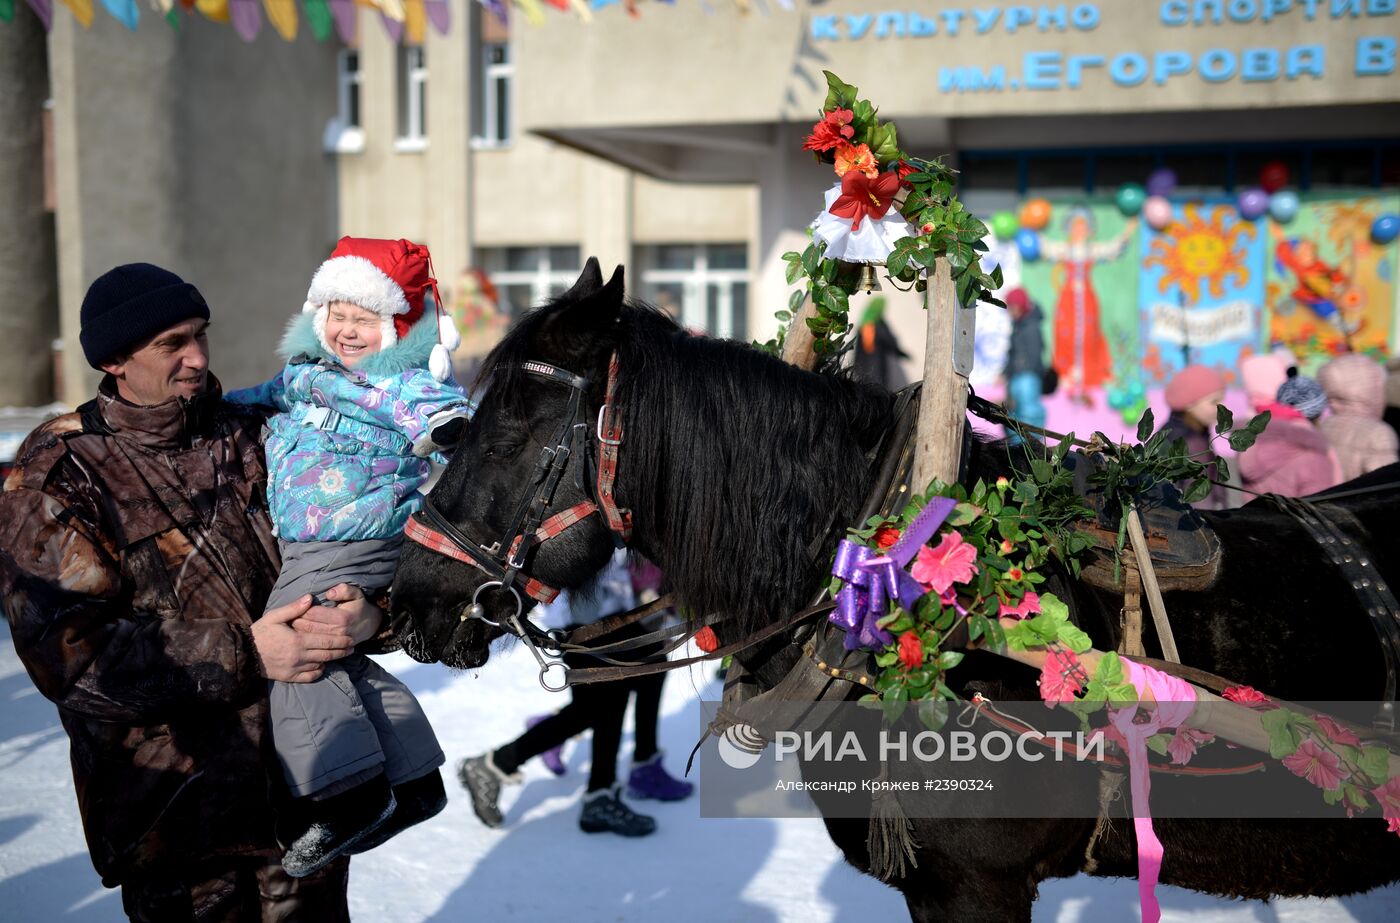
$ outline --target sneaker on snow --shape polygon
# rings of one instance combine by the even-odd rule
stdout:
[[[506,774],[494,765],[491,753],[487,753],[465,759],[459,764],[458,778],[470,796],[474,811],[480,820],[489,827],[501,827],[503,819],[498,803],[502,784],[517,784],[523,780],[519,773]]]
[[[610,832],[627,837],[639,837],[649,835],[656,830],[655,818],[635,812],[621,800],[621,785],[613,787],[586,795],[579,821],[580,829],[587,833]]]
[[[566,775],[567,769],[562,759],[562,744],[539,754],[540,759],[549,771],[556,776]],[[554,715],[551,713],[529,717],[526,722],[527,729],[530,729]]]
[[[297,799],[288,822],[302,829],[285,838],[290,841],[282,863],[288,875],[299,878],[316,872],[360,843],[386,821],[395,810],[394,796],[386,777],[381,774],[368,782],[325,799]]]
[[[666,801],[673,801],[685,799],[693,793],[694,787],[692,783],[672,777],[661,763],[663,752],[659,751],[645,762],[634,766],[629,775],[627,793],[632,798]]]

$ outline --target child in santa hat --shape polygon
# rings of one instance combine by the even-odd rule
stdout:
[[[229,401],[268,409],[268,504],[282,552],[282,571],[265,606],[269,610],[310,594],[317,597],[341,583],[354,585],[369,595],[390,585],[397,564],[406,519],[418,508],[434,452],[455,442],[473,407],[452,377],[447,353],[457,345],[450,320],[440,317],[427,248],[407,241],[344,237],[314,275],[302,312],[290,322],[279,351],[288,364],[267,383],[226,395]],[[439,768],[445,758],[423,711],[407,688],[363,654],[353,654],[327,665],[322,676],[311,683],[270,683],[270,715],[276,749],[294,801],[278,831],[288,850],[282,865],[294,877],[309,875],[345,852],[362,852],[440,811],[447,801]]]

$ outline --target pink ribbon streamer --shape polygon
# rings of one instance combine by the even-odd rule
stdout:
[[[1149,807],[1150,781],[1146,740],[1160,731],[1175,729],[1190,716],[1196,701],[1195,691],[1188,683],[1155,669],[1138,664],[1126,658],[1120,658],[1126,678],[1136,688],[1140,701],[1147,701],[1149,691],[1157,703],[1154,709],[1144,709],[1148,716],[1144,723],[1135,722],[1139,707],[1133,706],[1109,711],[1111,722],[1124,739],[1129,761],[1135,832],[1138,846],[1138,889],[1143,923],[1160,923],[1161,910],[1155,895],[1164,850],[1154,831]]]

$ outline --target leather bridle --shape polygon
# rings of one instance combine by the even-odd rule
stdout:
[[[558,428],[542,448],[530,480],[503,535],[488,546],[474,540],[444,516],[429,497],[425,497],[420,510],[406,521],[405,537],[431,550],[474,567],[492,578],[476,588],[470,605],[464,609],[460,620],[476,619],[511,632],[525,640],[541,667],[541,684],[547,671],[558,663],[545,661],[536,649],[535,640],[557,651],[561,639],[554,633],[544,632],[522,617],[525,607],[518,586],[531,598],[544,603],[552,602],[560,591],[524,573],[530,551],[595,513],[601,513],[620,546],[631,536],[631,513],[616,504],[615,487],[619,454],[623,436],[621,412],[615,401],[619,367],[619,358],[615,352],[610,359],[605,398],[594,425],[589,423],[585,403],[590,380],[558,367],[531,359],[520,366],[523,372],[570,388],[568,405]],[[575,481],[586,500],[545,518],[571,457],[581,461],[575,468]],[[488,619],[479,597],[491,588],[510,593],[516,606],[502,624]],[[590,430],[596,435],[598,451],[596,464],[589,446]]]

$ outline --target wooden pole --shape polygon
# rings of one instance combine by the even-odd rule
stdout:
[[[814,345],[817,340],[807,325],[806,320],[817,316],[815,304],[809,294],[802,303],[791,319],[784,340],[782,355],[783,360],[800,368],[811,370],[816,366],[816,356]]]
[[[915,457],[910,488],[922,494],[934,478],[952,484],[958,475],[966,413],[967,377],[954,369],[955,320],[959,305],[947,258],[939,258],[929,275],[926,293],[926,339],[922,397],[917,427]]]

